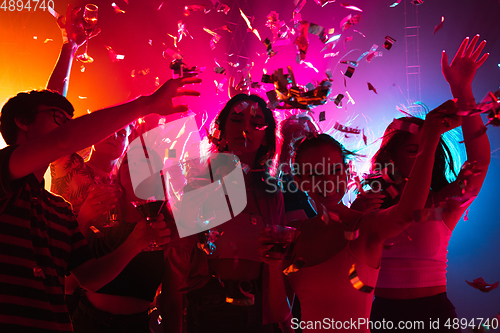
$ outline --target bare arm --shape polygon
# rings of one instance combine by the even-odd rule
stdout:
[[[62,32],[63,44],[60,54],[55,67],[47,84],[47,89],[53,90],[58,92],[62,95],[66,97],[68,88],[71,69],[74,57],[78,48],[84,44],[86,40],[86,34],[81,23],[83,22],[81,10],[80,8],[73,9],[72,5],[68,4],[66,15],[58,18],[57,23]],[[90,38],[94,37],[99,34],[100,30],[96,29],[89,37]]]
[[[146,220],[141,220],[124,243],[111,253],[97,259],[92,259],[72,270],[71,273],[82,287],[90,291],[94,292],[113,280],[140,251],[148,246],[151,238],[151,228],[155,228],[158,236],[157,239],[160,245],[169,242],[170,230],[166,228],[166,224],[163,220],[163,215],[160,215],[159,220],[149,226]]]
[[[379,241],[396,236],[412,222],[413,218],[413,212],[423,209],[427,200],[431,183],[435,152],[438,145],[441,134],[460,124],[460,117],[455,114],[458,110],[455,102],[451,101],[447,101],[439,107],[428,114],[422,129],[422,138],[419,146],[419,150],[407,183],[397,204],[385,210],[378,210],[368,213],[362,220],[369,221],[371,230]]]
[[[479,57],[487,42],[483,40],[475,50],[475,47],[480,35],[475,35],[469,44],[469,38],[464,39],[450,65],[448,65],[448,55],[443,50],[442,59],[442,69],[444,77],[449,84],[454,97],[458,99],[457,105],[461,111],[473,110],[476,106],[475,99],[473,95],[471,85],[477,69],[485,62],[489,54],[485,54],[478,60]],[[478,194],[486,176],[491,156],[491,150],[489,140],[486,134],[484,125],[480,115],[472,115],[463,118],[462,128],[468,163],[474,163],[476,169],[474,177],[467,177],[468,187],[470,190],[469,195],[474,196]],[[453,230],[468,205],[461,207],[461,205],[448,205],[448,209],[446,223]],[[436,201],[444,201],[448,197],[456,195],[459,188],[459,183],[463,181],[463,177],[459,177],[457,180],[438,193]]]
[[[187,106],[183,105],[173,106],[171,98],[184,95],[199,96],[197,91],[178,89],[186,84],[202,82],[196,78],[185,78],[181,79],[169,80],[152,95],[141,97],[131,102],[108,108],[80,117],[62,125],[45,135],[22,144],[14,151],[9,163],[9,170],[13,180],[23,177],[38,170],[45,169],[49,163],[56,160],[62,156],[71,154],[102,140],[134,120],[150,113],[157,113],[165,115],[187,111]],[[19,130],[28,131],[28,125],[21,125]]]

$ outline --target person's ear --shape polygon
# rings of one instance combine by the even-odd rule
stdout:
[[[19,118],[15,118],[15,122],[19,129],[25,132],[29,131],[28,130],[28,126],[25,121]]]

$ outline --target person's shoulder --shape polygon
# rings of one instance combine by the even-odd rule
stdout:
[[[51,163],[51,166],[56,167],[63,167],[65,170],[70,169],[76,167],[82,167],[84,164],[84,160],[78,153],[74,153],[72,154],[63,156]]]

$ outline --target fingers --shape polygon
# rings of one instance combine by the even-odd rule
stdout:
[[[185,96],[199,96],[202,94],[199,92],[194,90],[182,89],[177,89],[176,96],[176,97]]]
[[[477,67],[480,67],[487,59],[489,55],[489,53],[487,53],[483,55],[477,63],[476,62]]]
[[[180,78],[179,87],[188,84],[197,84],[202,82],[202,80],[200,78],[196,77],[185,77],[181,79]]]
[[[454,57],[453,61],[452,59],[452,65],[455,60],[455,59],[463,57],[466,47],[469,41],[469,37],[466,37],[463,41]]]
[[[484,48],[486,44],[486,40],[483,40],[479,45],[472,55],[471,54],[471,59],[474,61],[476,61],[479,56]]]
[[[443,49],[442,53],[441,62],[442,70],[443,72],[449,68],[449,64],[448,57],[445,51]]]
[[[469,45],[468,46],[465,52],[463,57],[470,57],[471,54],[479,38],[479,36],[477,33],[473,38]]]

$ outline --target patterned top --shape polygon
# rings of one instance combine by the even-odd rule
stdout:
[[[16,146],[8,146],[0,151],[0,332],[73,332],[64,298],[64,278],[72,270],[92,258],[86,240],[78,228],[78,224],[69,204],[63,199],[48,192],[33,174],[11,182],[9,171],[9,159]]]
[[[79,154],[75,153],[71,155],[63,157],[50,164],[51,180],[51,192],[61,196],[72,204],[75,214],[79,214],[78,213],[89,192],[94,185],[107,182],[105,180],[109,179],[109,174],[96,168],[91,166],[88,162],[84,162],[83,158]]]

